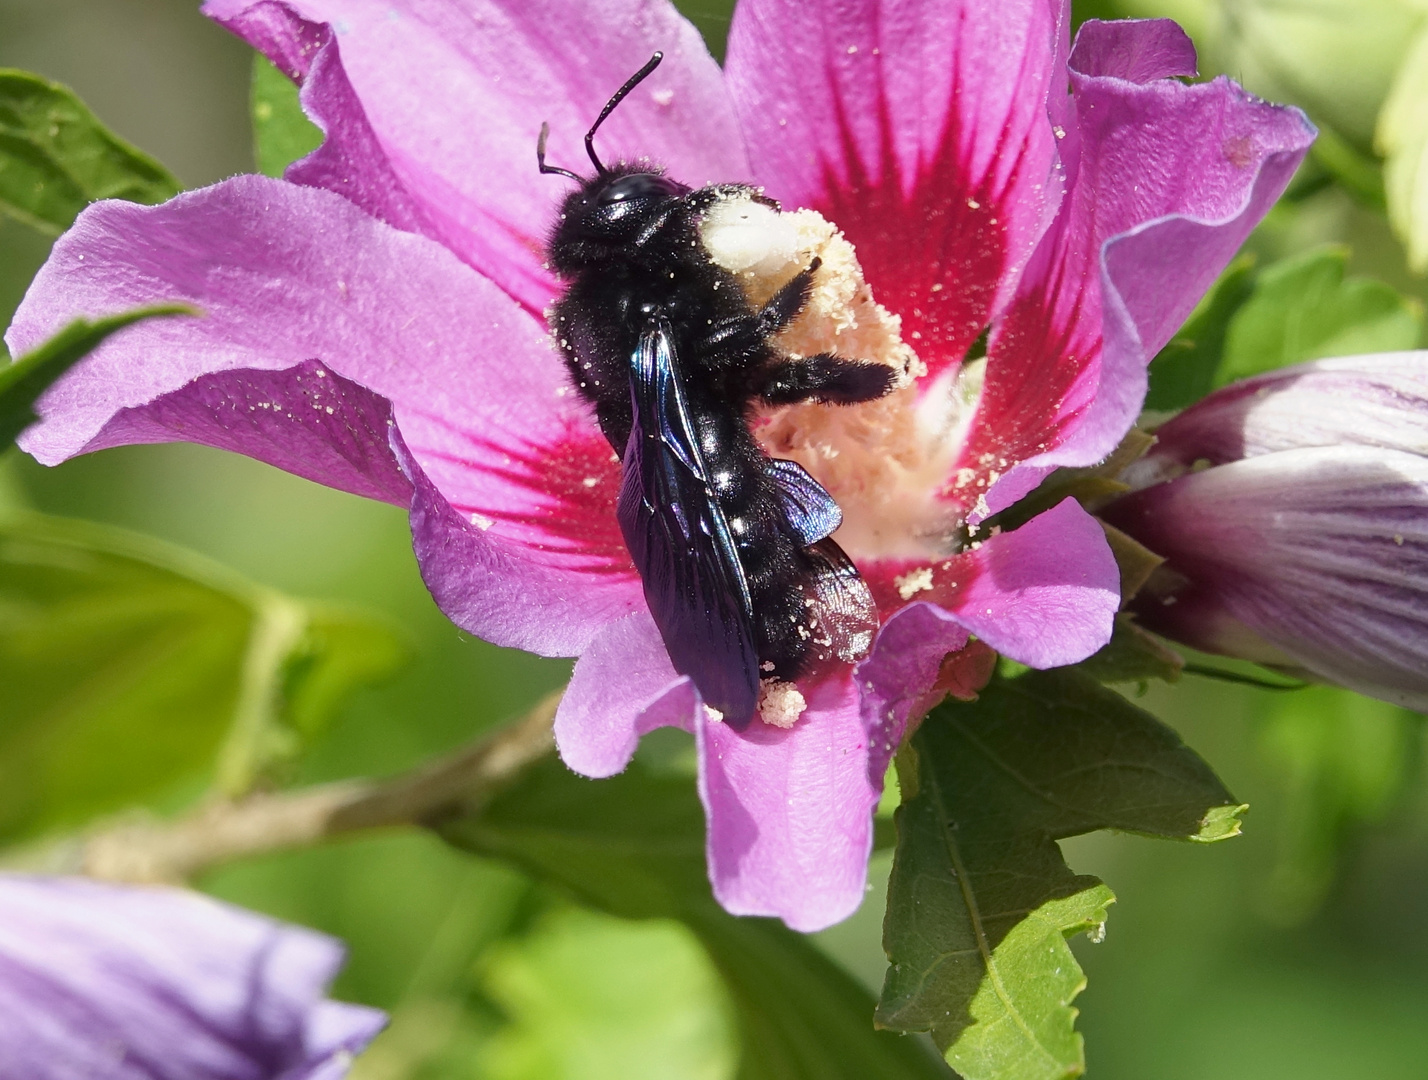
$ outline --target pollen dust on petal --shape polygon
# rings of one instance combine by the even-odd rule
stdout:
[[[918,558],[942,553],[957,522],[955,512],[942,498],[980,395],[985,361],[967,363],[929,382],[926,366],[901,336],[901,318],[876,302],[853,247],[840,230],[812,209],[783,213],[741,193],[715,203],[704,219],[700,236],[713,261],[736,275],[752,305],[760,306],[793,277],[820,259],[809,301],[797,319],[773,340],[778,349],[795,358],[830,352],[844,358],[885,364],[897,372],[893,391],[881,399],[856,405],[833,405],[815,402],[759,410],[750,423],[756,438],[771,456],[798,461],[831,493],[843,511],[843,524],[835,538],[854,559],[877,556]]]
[[[795,683],[776,680],[764,680],[761,685],[758,707],[760,716],[764,723],[782,729],[791,729],[807,708],[806,699]]]
[[[918,593],[924,591],[930,591],[933,587],[933,571],[931,567],[921,567],[896,578],[894,583],[901,598],[905,601],[909,600]]]

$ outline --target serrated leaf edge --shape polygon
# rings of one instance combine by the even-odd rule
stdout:
[[[1212,807],[1201,821],[1199,831],[1189,838],[1192,842],[1203,843],[1214,843],[1240,835],[1243,827],[1243,815],[1249,810],[1249,804],[1228,804],[1222,806]]]
[[[972,925],[974,934],[987,978],[1006,1011],[1030,1045],[1035,1047],[1054,1068],[1061,1068],[1062,1061],[1044,1046],[1015,1005],[1002,980],[983,926],[979,904],[971,888],[967,871],[951,828],[943,828],[942,833],[947,852],[957,876],[959,888]],[[933,798],[939,820],[951,822],[939,779],[933,775],[927,778],[928,791]],[[1083,989],[1086,981],[1084,973],[1080,984]]]

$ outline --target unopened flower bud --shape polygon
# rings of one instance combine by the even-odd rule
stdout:
[[[1428,709],[1428,352],[1335,358],[1283,369],[1221,389],[1160,427],[1155,448],[1121,475],[1134,489],[1102,510],[1102,517],[1168,560],[1134,603],[1144,626],[1194,647],[1294,670],[1413,708]]]

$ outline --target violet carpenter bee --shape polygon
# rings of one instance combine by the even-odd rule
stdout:
[[[576,180],[548,240],[548,264],[567,284],[550,317],[576,389],[594,406],[600,427],[624,466],[617,516],[652,613],[676,670],[691,677],[705,703],[738,729],[747,726],[758,708],[761,679],[791,682],[835,661],[851,662],[866,655],[879,620],[872,596],[853,564],[830,536],[843,519],[836,501],[797,463],[768,457],[751,434],[747,417],[754,403],[866,402],[889,392],[896,373],[889,367],[824,353],[800,358],[781,353],[770,341],[804,309],[820,263],[815,259],[757,308],[747,299],[736,276],[714,263],[701,240],[700,222],[722,200],[751,198],[777,208],[747,185],[714,185],[694,190],[647,163],[602,164],[593,147],[602,122],[663,59],[657,52],[609,101],[584,139],[596,175],[588,178],[545,163],[546,126],[536,147],[539,170]]]

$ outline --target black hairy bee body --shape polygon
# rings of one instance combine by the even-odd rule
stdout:
[[[544,131],[538,151],[542,171],[570,176],[581,184],[565,200],[548,242],[549,264],[567,285],[551,312],[552,327],[576,389],[593,405],[601,429],[623,463],[624,479],[617,509],[621,528],[675,669],[692,678],[706,703],[739,728],[753,719],[761,677],[792,681],[834,660],[853,661],[866,653],[878,620],[871,596],[850,560],[829,536],[842,520],[836,502],[796,463],[769,458],[750,433],[748,418],[755,403],[784,404],[811,399],[840,403],[869,400],[889,391],[894,374],[885,366],[825,355],[797,358],[782,354],[771,341],[805,307],[818,265],[816,260],[756,310],[734,276],[712,261],[699,235],[704,214],[722,198],[762,198],[743,184],[691,189],[645,163],[603,167],[592,150],[597,121],[586,141],[597,174],[587,179],[544,164]],[[607,104],[600,120],[658,63],[659,54]]]

